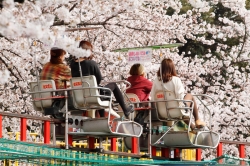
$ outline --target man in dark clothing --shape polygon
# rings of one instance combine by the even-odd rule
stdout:
[[[72,77],[80,77],[79,61],[81,68],[82,76],[95,75],[97,82],[98,86],[99,85],[102,79],[102,76],[99,68],[96,62],[91,59],[93,59],[93,55],[89,56],[91,57],[81,57],[72,61],[70,65],[71,69]],[[131,105],[127,107],[123,99],[123,96],[119,88],[116,83],[110,83],[106,85],[105,86],[105,87],[111,89],[115,97],[117,102],[118,102],[123,110],[125,116],[128,118],[129,114],[133,112],[134,110],[132,105]],[[87,41],[81,41],[79,45],[82,49],[84,49],[92,51],[93,47],[91,43]],[[104,110],[102,109],[103,110],[98,110],[101,117],[104,117]],[[102,94],[106,93],[102,91],[101,94]]]
[[[81,68],[82,72],[82,76],[95,75],[97,82],[98,86],[99,85],[102,79],[102,75],[101,74],[98,66],[96,62],[92,60],[85,59],[85,60],[80,61]],[[71,71],[75,71],[73,72],[72,73],[72,77],[79,77],[80,75],[79,65],[78,60],[76,60],[72,62],[70,66],[71,67]]]

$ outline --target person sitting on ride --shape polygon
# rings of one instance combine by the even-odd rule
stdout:
[[[194,104],[193,109],[193,115],[195,119],[195,126],[193,125],[191,126],[192,130],[194,127],[201,128],[199,127],[203,127],[206,125],[205,122],[201,121],[199,118],[198,110],[197,105],[194,98],[191,94],[185,94],[184,86],[183,85],[180,78],[177,75],[173,61],[170,59],[165,58],[165,59],[162,60],[161,65],[157,73],[157,78],[153,81],[153,85],[150,96],[151,96],[151,100],[155,100],[155,93],[158,91],[162,91],[162,83],[161,83],[163,80],[163,84],[164,88],[169,90],[175,93],[177,99],[191,100]],[[184,103],[188,106],[190,106],[191,102],[186,102]],[[161,68],[161,72],[160,70]],[[162,77],[162,81],[161,79]]]
[[[57,47],[53,47],[50,51],[50,61],[48,62],[44,65],[40,74],[40,80],[53,80],[55,81],[56,89],[64,89],[65,87],[65,81],[69,81],[71,77],[71,72],[70,67],[63,63],[63,62],[65,59],[66,51],[62,49]]]
[[[76,58],[72,61],[70,65],[71,69],[72,77],[80,77],[80,73],[78,60],[79,61],[80,61],[81,70],[82,72],[82,76],[94,75],[96,78],[98,86],[99,85],[100,85],[102,78],[102,76],[99,68],[97,64],[93,59],[93,54],[89,57],[84,57]],[[113,92],[113,93],[117,102],[118,102],[123,110],[125,116],[128,118],[129,114],[133,112],[134,110],[133,105],[130,105],[127,107],[123,99],[123,96],[119,88],[116,83],[109,83],[103,87],[108,88]],[[93,47],[91,43],[83,40],[84,41],[80,41],[79,46],[80,47],[83,49],[89,50],[92,51]],[[104,117],[104,110],[98,110],[100,115],[100,117]],[[101,91],[101,94],[104,95],[112,95],[110,94],[103,94],[106,92]]]
[[[133,93],[137,95],[140,100],[141,101],[145,101],[149,100],[149,96],[152,86],[152,82],[149,80],[145,78],[145,69],[143,65],[141,64],[134,64],[130,69],[129,74],[132,75],[128,77],[127,81],[131,83],[131,87],[126,90],[126,93]]]

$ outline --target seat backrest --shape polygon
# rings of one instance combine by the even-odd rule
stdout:
[[[162,92],[164,91],[159,91],[155,93],[155,100],[159,102],[157,102],[156,101],[156,105],[159,117],[166,119],[169,118],[179,118],[185,115],[186,116],[190,115],[184,110],[179,107],[184,106],[181,101],[175,101],[176,99],[175,93],[171,92],[173,91],[168,91]],[[168,101],[161,102],[159,101],[164,101],[162,100],[166,100]],[[169,114],[170,117],[168,117],[168,112]],[[163,96],[167,95],[166,96],[166,97]]]
[[[51,97],[53,96],[54,92],[47,92],[43,93],[38,93],[32,94],[33,106],[35,110],[40,111],[44,109],[42,108],[46,108],[51,107],[53,101]],[[30,90],[31,92],[46,91],[51,91],[56,90],[56,88],[54,80],[41,80],[37,82],[30,82],[29,84]],[[38,100],[40,99],[45,99],[47,100]],[[47,97],[48,99],[46,99]]]
[[[140,102],[140,100],[138,96],[136,94],[132,93],[126,93],[127,98],[124,99],[126,100],[130,100],[125,102],[129,102],[129,101],[133,103],[134,102]]]
[[[94,75],[88,75],[90,76],[77,77],[75,77],[71,78],[70,83],[72,88],[80,88],[84,87],[87,89],[76,90],[72,90],[72,94],[74,102],[75,105],[76,103],[76,107],[82,107],[86,104],[97,104],[101,102],[100,96],[99,92],[97,88],[98,87],[96,79]]]

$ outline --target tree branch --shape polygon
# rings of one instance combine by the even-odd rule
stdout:
[[[10,72],[19,80],[21,80],[17,77],[16,77],[14,72],[9,68],[7,63],[0,57],[0,59],[5,65]],[[17,66],[13,66],[13,67],[16,71],[19,76],[22,80],[23,82],[24,80],[21,75],[17,68],[15,67]],[[4,55],[2,52],[1,53],[5,59],[6,58],[9,62],[11,60],[9,59],[5,56]],[[16,55],[18,54],[11,52],[12,53]]]
[[[76,3],[69,9],[69,13],[70,12],[76,7],[78,3]]]
[[[0,58],[1,61],[11,73],[19,82],[19,79],[15,74],[13,71],[14,70],[11,70],[8,66],[8,64],[3,60],[5,59],[2,59],[1,55]],[[4,56],[2,52],[1,54]]]
[[[2,37],[3,38],[11,43],[14,43],[6,37],[1,34],[0,35],[0,39]]]
[[[16,53],[12,51],[7,49],[3,49],[3,51],[6,51],[11,53],[19,57],[22,57]]]
[[[110,20],[114,18],[120,14],[124,13],[126,10],[122,10],[116,13],[117,14],[112,15],[105,20],[100,22],[91,22],[93,23],[86,22],[82,22],[78,24],[77,25],[77,26],[81,26],[94,25],[104,25]],[[64,21],[56,21],[58,22],[53,22],[55,23],[51,26],[58,26],[65,25],[69,25],[69,23],[65,23]]]

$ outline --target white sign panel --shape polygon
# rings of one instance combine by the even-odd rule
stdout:
[[[133,50],[129,50],[128,53],[128,63],[138,63],[151,62],[152,58],[152,49],[148,48],[147,49]]]

